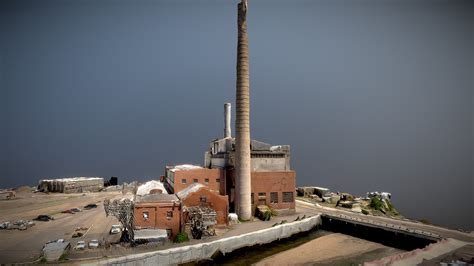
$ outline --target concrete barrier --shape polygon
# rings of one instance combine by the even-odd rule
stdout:
[[[269,228],[236,236],[220,239],[210,242],[197,244],[150,252],[100,260],[92,263],[89,265],[114,265],[118,264],[123,265],[163,265],[178,264],[201,260],[209,259],[219,251],[225,254],[241,248],[250,246],[270,243],[276,240],[287,238],[295,234],[311,230],[322,223],[321,216],[317,215],[302,220],[284,224]]]

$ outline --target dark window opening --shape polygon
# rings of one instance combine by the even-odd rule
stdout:
[[[294,193],[292,192],[283,192],[283,194],[282,201],[285,202],[294,202]]]
[[[278,203],[278,192],[271,192],[270,195],[270,202],[273,203]]]
[[[183,179],[181,180],[182,184],[186,184],[187,182],[187,180],[185,179]]]
[[[195,183],[198,183],[198,179],[193,179],[194,184]]]

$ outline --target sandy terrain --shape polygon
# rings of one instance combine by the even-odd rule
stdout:
[[[323,263],[329,261],[349,259],[351,257],[359,256],[365,253],[369,253],[377,250],[379,253],[390,254],[395,254],[403,251],[387,247],[380,244],[338,233],[333,233],[315,239],[297,247],[277,254],[266,258],[255,264],[256,265],[308,265]]]
[[[0,230],[0,263],[26,262],[35,260],[40,256],[43,245],[48,241],[62,238],[71,242],[72,247],[80,240],[88,241],[94,239],[104,240],[112,242],[117,240],[118,235],[109,235],[109,231],[112,224],[118,224],[116,218],[112,217],[105,217],[102,201],[106,198],[114,198],[120,194],[116,192],[98,192],[100,193],[70,194],[53,193],[48,195],[41,193],[18,193],[16,199],[12,200],[0,200],[0,222],[7,221],[15,221],[21,219],[26,219],[30,220],[40,214],[46,214],[54,216],[55,220],[46,222],[35,221],[36,225],[24,231],[12,230]],[[60,212],[64,210],[75,207],[81,208],[90,203],[95,203],[99,206],[95,209],[87,210],[74,214],[64,214]],[[91,227],[85,236],[81,238],[72,239],[72,235],[75,229],[80,226]]]

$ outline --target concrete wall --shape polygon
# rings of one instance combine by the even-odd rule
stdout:
[[[95,192],[101,191],[104,187],[104,181],[101,177],[101,179],[83,180],[70,180],[66,181],[60,180],[40,180],[38,187],[40,189],[45,189],[50,192],[69,193]]]
[[[311,230],[316,226],[321,224],[321,219],[319,215],[304,219],[300,221],[285,224],[253,232],[231,237],[220,239],[210,242],[173,248],[169,249],[125,256],[116,258],[105,259],[93,262],[89,265],[95,265],[99,264],[104,265],[114,264],[129,265],[172,265],[185,263],[200,260],[210,259],[215,253],[219,251],[225,254],[240,248],[257,245],[266,244],[281,239],[289,237],[295,234]]]
[[[281,158],[252,158],[251,161],[251,169],[253,172],[266,171],[288,171],[290,170],[289,161],[289,156]]]
[[[266,154],[258,153],[252,153],[251,158],[251,171],[287,171],[291,170],[290,165],[290,154],[274,154],[270,153]],[[209,157],[205,161],[205,166],[209,166],[210,163],[211,168],[235,167],[235,152],[231,152],[229,153],[224,153],[213,155],[204,155]],[[210,162],[206,161],[210,159]],[[284,157],[277,157],[282,156]]]

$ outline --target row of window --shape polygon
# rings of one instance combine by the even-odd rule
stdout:
[[[146,221],[150,220],[149,219],[149,212],[147,211],[143,211],[142,216],[143,216],[143,220]],[[166,214],[167,219],[171,219],[173,216],[173,212],[171,211],[167,211]]]
[[[251,154],[251,158],[284,158],[285,156],[285,154]]]
[[[294,202],[294,193],[292,192],[282,192],[282,202],[285,203],[289,203]],[[279,203],[278,192],[270,192],[270,203]],[[266,192],[259,192],[258,195],[258,201],[262,203],[266,202]],[[251,193],[251,204],[254,204],[254,193]]]
[[[181,181],[182,184],[187,184],[187,179],[183,178]],[[209,178],[205,178],[204,180],[204,184],[209,184]],[[196,177],[194,180],[193,178],[193,183],[199,183],[199,181]],[[216,180],[217,183],[220,183],[220,179],[218,177]]]

